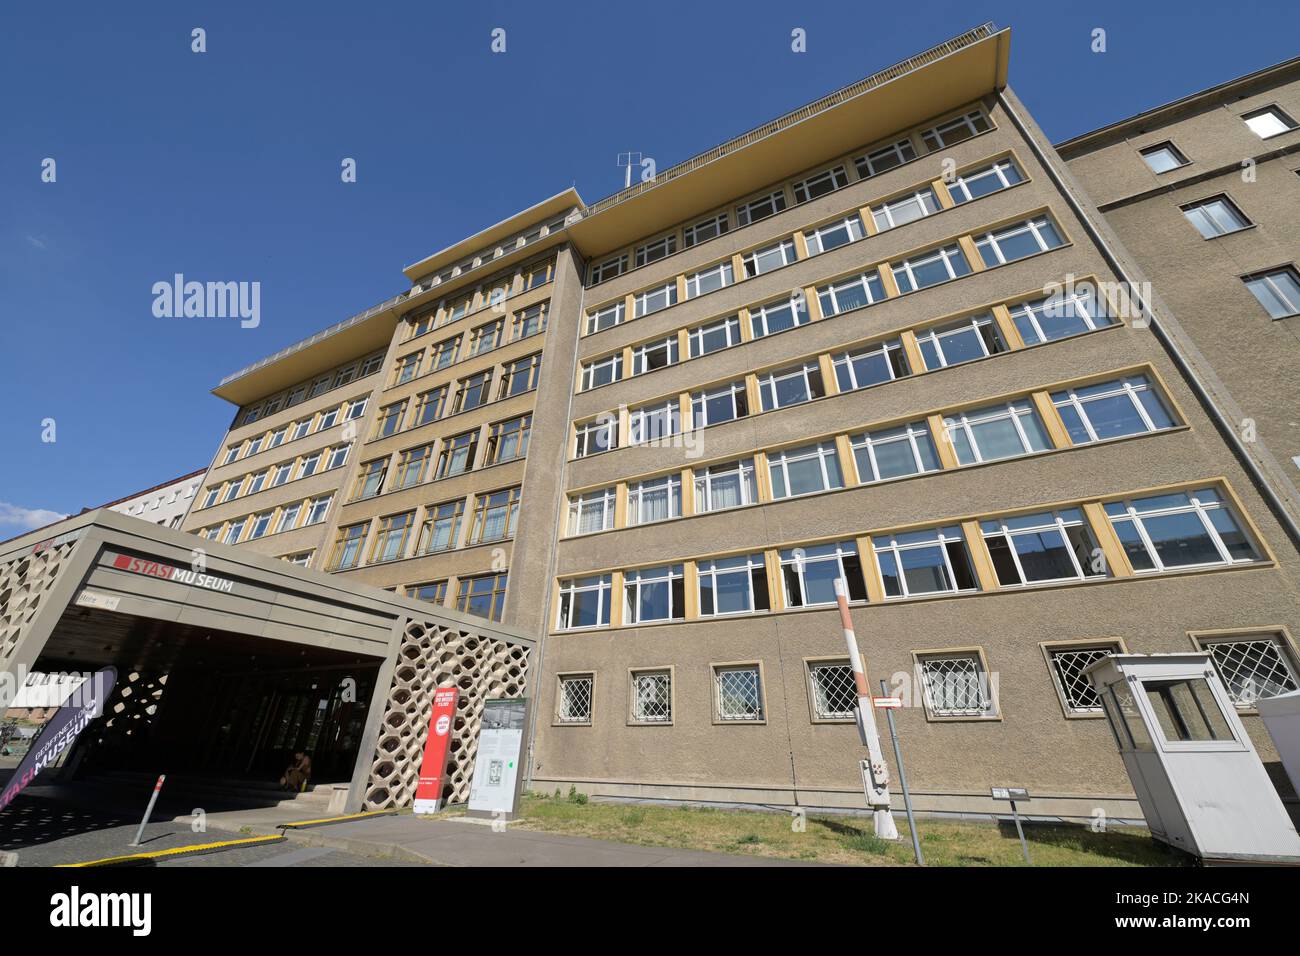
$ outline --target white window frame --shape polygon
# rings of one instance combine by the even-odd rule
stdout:
[[[876,572],[887,601],[893,601],[939,594],[953,594],[978,593],[979,586],[970,550],[959,526],[952,525],[920,530],[904,534],[929,534],[933,536],[899,544],[897,532],[873,536],[872,545],[876,560]],[[948,580],[953,586],[948,589],[920,592],[914,596],[910,590],[901,557],[904,551],[936,548],[940,551]],[[957,588],[958,577],[955,573],[948,547],[950,543],[959,544],[967,557],[975,588]],[[882,554],[890,554],[893,558],[901,595],[889,595],[886,591],[883,570],[879,559]]]
[[[573,578],[561,581],[557,603],[556,631],[570,631],[591,630],[611,626],[612,574],[602,574]],[[585,594],[593,591],[597,593],[597,623],[590,625],[573,625],[575,604],[573,597],[580,593]],[[566,616],[565,597],[569,598]]]
[[[569,498],[568,515],[568,536],[577,536],[611,529],[615,527],[617,493],[614,487],[574,495]],[[583,516],[600,508],[601,519],[599,528],[582,530]]]
[[[1089,288],[1082,291],[1072,290],[1065,294],[1048,296],[1037,300],[1028,300],[1009,307],[1010,316],[1028,345],[1038,344],[1059,339],[1048,339],[1039,319],[1049,310],[1060,313],[1070,308],[1074,315],[1082,320],[1087,327],[1085,331],[1093,331],[1113,325],[1115,321],[1103,306],[1103,301],[1095,291]],[[1023,318],[1030,326],[1037,337],[1037,342],[1030,342],[1025,336],[1017,318]]]
[[[585,334],[589,335],[621,325],[625,320],[625,300],[619,300],[586,314],[586,330]],[[605,321],[612,318],[612,321]]]
[[[1025,176],[1013,160],[1006,158],[959,175],[953,182],[948,184],[948,191],[955,205],[960,205],[1011,187],[1025,181]],[[981,194],[978,198],[972,192],[968,184],[990,176],[996,178],[999,184],[997,188]],[[1018,178],[1013,182],[1008,174],[1008,170],[1013,171]]]
[[[753,723],[758,724],[766,723],[766,713],[762,669],[759,664],[736,664],[713,666],[714,704],[714,711],[716,722],[722,724]],[[724,710],[724,675],[742,675],[750,686],[748,692],[752,694],[756,704],[756,711],[752,713],[744,712],[729,713]]]
[[[586,391],[619,381],[623,376],[623,355],[621,351],[584,364],[582,371],[582,379],[581,390]],[[605,371],[609,371],[609,378],[604,381],[597,381],[597,378],[602,378]]]
[[[629,696],[630,696],[629,722],[635,724],[658,725],[671,725],[673,721],[673,674],[671,668],[648,668],[631,670],[629,674],[630,680]],[[643,706],[645,696],[642,692],[642,681],[649,682],[654,688],[656,697],[662,695],[666,702],[663,714],[647,714]]]
[[[711,292],[720,290],[734,284],[734,277],[733,264],[729,259],[690,274],[685,277],[685,299],[689,300]],[[712,280],[715,273],[717,278],[716,284],[710,283],[707,288],[702,288],[708,280]]]
[[[843,480],[842,465],[839,461],[837,448],[834,441],[823,441],[811,444],[768,453],[767,458],[772,487],[773,500],[783,500],[828,492],[844,487]],[[822,487],[809,491],[794,493],[790,482],[789,467],[791,463],[814,459],[818,461]],[[774,474],[779,470],[787,493],[780,497],[776,492],[777,483]],[[836,468],[840,473],[840,480],[838,485],[832,483],[831,470],[827,463],[832,460],[836,462]]]
[[[848,182],[847,173],[843,164],[814,174],[792,184],[792,194],[795,205],[803,204],[847,186]],[[817,192],[812,192],[825,183],[830,183],[830,188]]]
[[[1287,275],[1300,290],[1300,275],[1294,266],[1286,265],[1281,267],[1243,276],[1242,282],[1274,321],[1300,314],[1300,294],[1283,290],[1275,278],[1280,275]],[[1290,311],[1282,315],[1274,315],[1254,287],[1253,283],[1262,283],[1267,286],[1269,292],[1280,302],[1291,307]]]
[[[666,258],[676,253],[677,249],[677,238],[675,233],[671,233],[656,239],[640,245],[635,249],[634,262],[637,269]]]
[[[961,468],[994,461],[1003,461],[1052,449],[1051,440],[1045,425],[1038,416],[1032,399],[1024,398],[948,414],[944,416],[946,439],[953,448],[955,457],[957,445],[953,437],[958,430],[963,433],[967,444],[976,459],[972,462],[958,463]],[[1021,445],[1021,451],[1015,454],[992,458],[986,457],[977,440],[974,426],[1006,420],[1012,423]],[[1041,431],[1047,442],[1047,447],[1043,449],[1034,448],[1024,422],[1027,417],[1037,420]]]
[[[830,317],[860,308],[864,308],[884,300],[888,297],[878,271],[873,269],[869,271],[819,287],[816,290],[823,317]],[[841,309],[838,296],[856,286],[865,294],[867,301],[865,305],[847,304]]]
[[[976,109],[927,129],[922,134],[922,140],[931,152],[946,148],[989,131],[993,128],[991,121],[986,117],[982,110]],[[947,137],[951,132],[965,129],[965,134],[954,139],[950,142]]]
[[[859,383],[855,364],[858,360],[876,355],[882,356],[890,375],[885,381],[893,381],[912,374],[906,352],[900,339],[886,339],[855,350],[846,351],[836,354],[832,362],[832,369],[835,374],[837,387],[840,393],[858,390],[862,388],[872,387],[885,382]],[[850,383],[846,389],[840,380],[841,369]],[[897,370],[900,363],[903,371]]]
[[[1297,128],[1297,124],[1288,114],[1275,104],[1271,104],[1242,114],[1242,120],[1250,130],[1262,139],[1269,139],[1293,131]],[[1264,128],[1265,124],[1252,123],[1252,120],[1261,119],[1268,116],[1283,128],[1267,133]]]
[[[854,163],[861,179],[869,178],[917,159],[915,147],[909,137],[895,142],[855,158]],[[878,158],[892,157],[895,161],[877,170]]]
[[[986,267],[1006,264],[1027,258],[1037,253],[1032,253],[1009,260],[1001,248],[1001,242],[1026,232],[1032,235],[1040,253],[1061,247],[1066,243],[1060,230],[1049,216],[1041,215],[986,232],[975,240],[975,244],[982,257],[985,249],[991,250],[996,259],[996,263],[985,263]],[[1051,245],[1046,237],[1049,229],[1061,241],[1055,245]]]
[[[854,213],[811,230],[805,230],[805,238],[809,257],[819,255],[825,252],[851,244],[864,238],[865,234],[860,214]],[[842,231],[845,236],[844,240],[828,247],[825,243],[826,238]]]
[[[582,458],[618,448],[619,424],[618,416],[605,416],[575,426],[575,457]],[[600,448],[594,438],[602,431],[608,432],[608,439]]]
[[[1253,224],[1227,194],[1218,194],[1179,207],[1184,215],[1203,238],[1209,240],[1249,229]],[[1230,228],[1224,228],[1223,219],[1232,223]]]
[[[724,511],[757,503],[758,497],[756,464],[752,457],[721,464],[715,464],[694,470],[694,497],[695,513],[700,514]],[[712,507],[714,496],[714,483],[735,481],[740,491],[738,504],[724,507]]]
[[[942,464],[938,457],[938,450],[933,445],[933,438],[926,422],[919,421],[850,435],[849,440],[850,447],[853,452],[853,466],[857,484],[870,484],[934,472],[942,470]],[[911,450],[915,471],[907,476],[896,476],[888,478],[878,478],[880,470],[876,455],[876,448],[888,445],[896,445],[905,440]],[[920,443],[923,439],[929,443],[929,450],[933,453],[934,463],[932,467],[927,467],[920,450]],[[864,475],[858,462],[858,450],[866,451],[873,475]]]
[[[851,555],[861,561],[856,543],[850,539],[818,545],[780,550],[779,558],[780,579],[785,607],[826,607],[836,603],[835,599],[814,602],[809,599],[805,576],[808,564],[834,562],[838,572],[838,578],[847,584],[854,575],[845,568],[845,557]],[[793,569],[799,590],[797,600],[792,600],[789,591],[789,584],[785,573],[787,568]],[[857,573],[859,587],[866,591],[861,573]],[[858,600],[849,596],[850,601]]]
[[[942,345],[943,341],[949,337],[969,331],[974,333],[985,358],[1008,351],[1008,347],[992,315],[986,312],[976,314],[954,322],[933,326],[916,335],[918,347],[927,370],[931,371],[922,343],[931,344],[939,361],[937,368],[945,368],[963,364],[978,359],[967,359],[954,363],[949,362]],[[985,328],[1001,348],[995,351],[990,349],[989,338],[983,333]]]
[[[686,227],[683,231],[683,248],[689,248],[717,237],[729,231],[729,219],[727,211],[722,211],[713,216],[706,218]],[[712,234],[701,237],[701,233],[708,232],[712,229]]]
[[[1228,505],[1223,494],[1212,488],[1205,487],[1187,491],[1177,492],[1188,496],[1191,504],[1138,511],[1134,502],[1142,499],[1127,499],[1106,503],[1105,508],[1108,520],[1113,525],[1116,520],[1129,520],[1154,567],[1145,569],[1132,568],[1137,575],[1184,571],[1197,568],[1252,564],[1259,562],[1261,552],[1252,534],[1236,509]],[[1165,567],[1144,525],[1144,518],[1193,513],[1198,518],[1220,557],[1219,561]],[[1244,538],[1257,556],[1253,558],[1234,559],[1224,543],[1218,530],[1209,519],[1209,513],[1215,510],[1224,510],[1231,518]],[[1198,496],[1208,492],[1213,494],[1218,500],[1202,502]],[[1125,513],[1121,515],[1110,514],[1113,506],[1121,506]]]
[[[625,571],[623,588],[624,612],[623,623],[628,624],[645,625],[685,619],[685,607],[675,607],[673,582],[682,581],[683,605],[685,604],[685,584],[684,565],[680,563]],[[656,618],[639,616],[641,587],[666,585],[668,596],[668,615]]]
[[[942,262],[947,273],[948,281],[971,274],[971,267],[957,243],[951,243],[940,248],[904,259],[897,263],[891,263],[889,267],[893,273],[901,295],[930,288],[939,283],[923,286],[916,281],[916,269],[934,262]],[[963,262],[966,267],[966,272],[958,272],[953,265],[954,260]],[[907,280],[906,285],[899,281],[900,275]]]
[[[748,396],[746,386],[743,380],[697,391],[691,394],[692,428],[698,429],[747,417],[753,412],[748,406]],[[732,417],[709,421],[708,411],[709,403],[720,398],[730,399]],[[737,403],[739,396],[743,396],[745,401],[745,413],[740,415]]]
[[[634,376],[674,365],[679,362],[679,342],[677,334],[673,333],[663,338],[641,344],[632,348],[632,360],[630,374]],[[653,368],[646,367],[649,354],[663,350],[667,360],[661,365],[657,365]]]
[[[627,494],[627,527],[653,524],[682,517],[682,485],[680,472],[629,483]],[[647,519],[642,512],[648,495],[653,494],[657,496],[662,493],[666,495],[668,503],[668,513],[666,518]]]
[[[765,303],[750,310],[751,330],[755,339],[778,333],[787,329],[773,331],[768,328],[768,317],[781,310],[789,309],[794,320],[791,328],[797,328],[811,321],[806,301],[801,297],[792,296],[786,298]]]
[[[744,254],[742,260],[745,270],[746,278],[753,279],[797,262],[797,254],[793,239],[787,238]],[[769,265],[775,259],[777,264]]]
[[[594,673],[583,673],[581,674],[557,674],[557,695],[556,722],[560,724],[591,724],[593,715],[594,685]],[[569,691],[569,687],[579,687],[585,684],[585,690],[577,697]],[[585,711],[575,714],[575,704],[585,702]]]
[[[1091,383],[1093,386],[1107,384],[1111,386],[1109,390],[1081,397],[1074,386],[1050,393],[1053,404],[1057,409],[1068,406],[1075,411],[1088,434],[1088,443],[1101,441],[1087,412],[1087,405],[1094,401],[1123,395],[1128,398],[1143,424],[1145,431],[1130,434],[1149,434],[1170,426],[1157,426],[1140,398],[1141,392],[1150,392],[1165,409],[1171,420],[1173,416],[1160,392],[1147,376],[1139,374],[1108,382]],[[1071,437],[1076,445],[1080,443]]]
[[[921,682],[927,711],[931,717],[950,719],[971,718],[991,718],[997,716],[997,704],[991,683],[991,679],[981,654],[976,651],[961,650],[948,652],[928,652],[917,655],[917,668],[921,674]],[[934,693],[934,683],[929,666],[942,661],[965,661],[972,665],[970,669],[978,689],[980,707],[940,707]]]
[[[756,570],[766,575],[766,565],[764,555],[760,552],[697,562],[699,613],[700,618],[732,617],[741,615],[758,613],[771,608],[772,594],[768,595],[768,609],[756,608],[756,597],[753,585],[753,575]],[[716,595],[718,578],[738,574],[745,575],[748,608],[737,611],[719,611]],[[714,611],[707,613],[703,611],[704,604],[703,597],[706,587],[712,591]]]
[[[816,361],[810,361],[796,367],[778,370],[760,375],[758,379],[761,411],[767,412],[806,403],[826,395],[826,383],[822,380],[820,364]],[[794,379],[802,380],[804,397],[782,404],[778,403],[779,395],[778,384]],[[814,388],[815,382],[820,387]]]
[[[927,185],[909,194],[878,204],[870,209],[878,232],[884,232],[937,214],[941,209],[933,188]],[[912,206],[920,210],[920,214],[912,218],[896,221],[895,212],[907,206]]]
[[[1100,546],[1093,535],[1091,527],[1080,508],[1067,508],[1038,514],[1001,517],[980,521],[981,535],[986,547],[990,539],[1001,537],[1006,540],[1009,554],[1020,579],[1020,583],[998,583],[1000,589],[1022,589],[1104,577],[1105,573],[1093,573],[1081,563],[1067,531],[1068,528],[1081,528],[1095,551]],[[1052,531],[1059,535],[1074,569],[1074,574],[1066,577],[1030,581],[1027,576],[1016,543],[1016,537],[1041,534]],[[1034,518],[1039,517],[1045,519],[1035,525],[1011,528],[1007,520]]]
[[[742,342],[740,319],[739,315],[731,315],[720,319],[694,327],[688,333],[690,357],[695,358],[736,346]],[[719,330],[725,331],[726,344],[705,352],[704,347],[705,336]]]
[[[622,275],[627,271],[628,258],[626,254],[621,254],[592,265],[589,285],[593,286],[604,282]]]
[[[784,211],[787,207],[787,201],[784,189],[777,189],[770,193],[738,205],[736,209],[736,216],[738,227],[748,226]],[[766,206],[772,210],[755,216],[755,212]]]
[[[1183,167],[1189,164],[1189,159],[1170,141],[1164,141],[1139,150],[1140,155],[1150,171],[1158,176]],[[1156,165],[1152,162],[1152,158],[1161,154],[1166,154],[1175,161],[1173,165],[1165,169],[1157,169]]]
[[[677,304],[677,285],[675,279],[660,286],[638,292],[634,296],[633,318],[638,319],[658,312]],[[661,301],[663,304],[654,304]]]
[[[682,433],[682,425],[680,411],[680,401],[674,396],[663,400],[629,410],[628,425],[628,445],[652,444]],[[652,437],[647,436],[647,426],[655,421],[667,427],[662,428]]]

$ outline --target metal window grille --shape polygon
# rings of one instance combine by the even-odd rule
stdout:
[[[1101,700],[1091,681],[1084,672],[1091,664],[1113,652],[1114,648],[1094,648],[1090,649],[1053,651],[1050,656],[1054,673],[1069,713],[1100,713],[1102,709]]]
[[[591,676],[560,678],[558,718],[560,722],[587,722],[591,721],[593,681]]]
[[[718,716],[721,721],[755,721],[764,719],[759,671],[757,667],[719,669],[715,671],[717,695]]]
[[[810,664],[810,676],[813,694],[814,713],[818,719],[841,719],[853,717],[857,703],[856,687],[851,667],[846,663]]]
[[[987,678],[977,657],[973,655],[929,658],[921,662],[923,682],[928,703],[933,714],[937,716],[983,716],[992,712],[992,705]]]
[[[667,722],[671,720],[671,678],[669,672],[661,672],[636,673],[633,677],[633,719],[637,721],[650,722]]]
[[[1278,643],[1271,638],[1215,642],[1205,646],[1216,664],[1233,701],[1239,708],[1253,708],[1258,700],[1297,690],[1298,686],[1296,676]]]

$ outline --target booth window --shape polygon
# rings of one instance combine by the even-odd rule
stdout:
[[[1235,739],[1225,716],[1214,698],[1208,682],[1203,678],[1179,678],[1167,680],[1151,680],[1143,682],[1143,689],[1166,742],[1209,742]]]

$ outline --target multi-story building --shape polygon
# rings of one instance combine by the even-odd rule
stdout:
[[[1244,713],[1260,694],[1296,687],[1300,560],[1280,496],[1256,460],[1220,429],[1221,410],[1174,340],[1157,332],[1174,318],[1135,293],[1145,278],[1006,84],[1010,33],[985,26],[896,65],[589,206],[572,189],[405,269],[412,289],[227,379],[215,392],[239,406],[184,529],[539,632],[531,783],[624,796],[826,806],[861,805],[853,695],[831,584],[844,578],[865,664],[913,703],[898,716],[915,797],[923,809],[988,810],[991,784],[1029,785],[1041,813],[1138,815],[1086,667],[1104,653],[1211,650]]]
[[[206,473],[203,468],[125,498],[101,506],[112,510],[171,528],[179,528],[196,495],[201,480]]]
[[[1300,363],[1300,190],[1296,190],[1300,161],[1300,57],[1183,98],[1057,145],[1071,172],[1153,283],[1154,290],[1176,317],[1184,349],[1245,444],[1287,500],[1292,516],[1300,516],[1300,395],[1295,376]]]

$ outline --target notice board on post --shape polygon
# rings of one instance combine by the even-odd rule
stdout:
[[[528,698],[485,700],[477,753],[467,810],[473,815],[512,818],[515,812],[521,782],[520,763],[528,722]]]

